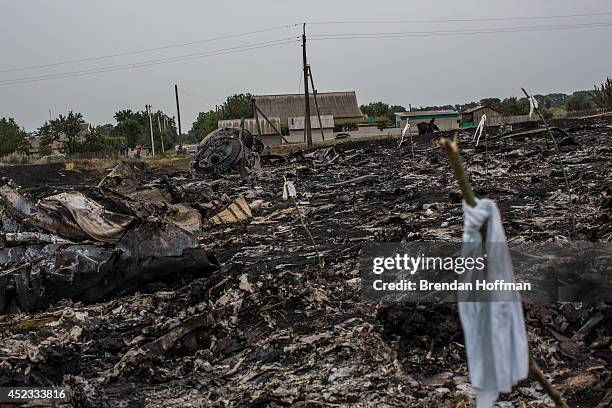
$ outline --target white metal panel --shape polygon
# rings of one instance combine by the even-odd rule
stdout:
[[[259,120],[262,136],[267,135],[274,135],[277,133],[272,126],[264,119],[260,117]],[[241,119],[230,119],[228,120],[222,120],[218,121],[218,128],[229,127],[233,127],[240,128]],[[257,135],[257,128],[256,123],[254,118],[245,119],[245,128],[254,135]],[[274,117],[269,119],[279,131],[281,130],[280,123],[280,118]]]
[[[304,116],[300,117],[288,117],[288,126],[290,130],[303,130],[305,127],[305,117]],[[330,129],[334,127],[334,119],[333,115],[321,115],[321,121],[323,125],[323,129]],[[316,116],[311,116],[311,129],[320,129],[321,127],[319,123],[318,116],[314,115]]]

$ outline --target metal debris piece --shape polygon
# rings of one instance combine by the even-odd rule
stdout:
[[[430,122],[425,122],[417,123],[417,127],[418,129],[419,135],[424,135],[433,133],[439,131],[439,127],[435,124],[435,118],[431,118]]]
[[[244,197],[240,196],[232,203],[228,207],[209,219],[210,222],[216,225],[223,224],[233,223],[243,221],[247,219],[252,218],[252,214],[249,206]]]
[[[190,166],[196,172],[202,174],[208,174],[217,175],[225,173],[229,171],[233,168],[240,168],[243,166],[251,167],[254,163],[254,156],[263,153],[264,146],[260,139],[254,137],[248,130],[239,128],[222,128],[214,131],[207,135],[198,146],[196,155]]]
[[[102,205],[86,197],[81,192],[67,192],[45,198],[38,204],[43,208],[53,213],[65,214],[67,217],[71,216],[77,226],[91,238],[97,241],[109,243],[114,243],[119,241],[131,224],[135,222],[137,218],[129,215],[121,214],[106,210]]]

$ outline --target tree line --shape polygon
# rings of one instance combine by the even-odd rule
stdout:
[[[29,153],[31,138],[37,137],[40,145],[39,153],[43,155],[50,154],[55,142],[61,142],[65,153],[112,151],[124,150],[139,144],[145,147],[150,147],[150,132],[147,111],[133,111],[128,109],[118,111],[114,116],[116,123],[93,126],[86,125],[82,114],[71,111],[43,123],[34,134],[29,134],[11,118],[0,118],[0,155],[16,152]],[[219,120],[253,117],[252,94],[244,93],[230,96],[214,110],[199,113],[188,134],[183,136],[181,141],[191,143],[197,142],[217,128]],[[559,93],[535,96],[544,110],[563,109],[570,111],[578,111],[596,108],[612,112],[612,81],[609,77],[601,86],[595,86],[593,91],[577,91],[570,95]],[[499,109],[508,115],[524,115],[529,113],[529,101],[525,98],[509,97],[504,99],[488,98],[463,104],[420,107],[412,110],[452,110],[461,111],[481,105],[485,105]],[[152,114],[154,142],[156,149],[160,149],[162,138],[165,149],[172,149],[179,139],[174,118],[159,111]],[[406,107],[399,105],[390,105],[379,101],[360,106],[361,111],[381,123],[395,121],[394,113],[406,111]]]
[[[246,118],[250,118],[254,117],[253,107],[252,103],[253,95],[249,93],[235,94],[227,98],[225,102],[217,106],[215,110],[210,110],[205,112],[201,112],[193,123],[190,132],[190,138],[194,141],[200,141],[209,133],[217,129],[219,120]]]
[[[535,95],[541,108],[545,110],[562,109],[570,112],[594,109],[612,110],[612,80],[608,78],[601,86],[597,86],[591,91],[578,91],[569,95],[562,93],[553,93],[545,95]],[[454,110],[460,112],[480,105],[484,105],[501,110],[508,116],[529,114],[530,106],[527,98],[509,97],[504,99],[496,98],[487,98],[462,104],[418,107],[411,108],[416,111],[437,110]],[[362,112],[378,121],[395,122],[395,113],[407,111],[405,107],[400,105],[390,105],[380,101],[359,106]]]
[[[54,146],[60,146],[62,151],[69,154],[84,152],[119,151],[124,151],[128,148],[133,148],[139,144],[145,147],[151,147],[151,140],[148,115],[146,111],[135,112],[129,109],[118,111],[114,116],[116,124],[108,124],[92,126],[86,123],[81,113],[70,111],[66,115],[62,114],[43,123],[33,134],[29,134],[24,130],[11,118],[0,118],[0,155],[9,154],[15,152],[26,153],[30,152],[32,139],[36,138],[38,142],[40,155],[47,155],[52,153]],[[161,149],[162,139],[165,149],[172,149],[179,140],[174,118],[159,111],[152,114],[152,124],[154,144],[157,149]]]

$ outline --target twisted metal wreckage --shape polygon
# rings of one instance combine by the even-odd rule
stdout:
[[[1,219],[3,230],[0,240],[8,245],[0,251],[0,313],[6,313],[9,309],[24,311],[41,310],[63,298],[90,303],[131,292],[148,283],[170,279],[187,274],[197,277],[217,269],[218,265],[214,257],[198,247],[198,238],[195,233],[200,230],[201,217],[197,210],[181,204],[172,204],[158,187],[142,187],[129,164],[120,163],[102,180],[94,191],[89,191],[89,197],[78,191],[70,191],[42,198],[38,203],[20,192],[18,186],[7,179],[0,188]],[[213,132],[203,139],[191,164],[192,169],[196,174],[217,176],[236,168],[243,178],[251,172],[256,174],[261,170],[260,156],[265,150],[263,143],[242,126],[241,128],[223,128]],[[245,202],[239,201],[228,206],[228,211],[235,207],[248,217],[251,213]],[[216,219],[223,221],[224,213],[220,212]]]
[[[209,174],[218,175],[226,172],[236,167],[243,178],[247,175],[247,169],[260,170],[260,156],[265,152],[265,146],[259,137],[254,137],[243,125],[240,128],[223,128],[215,130],[206,136],[198,146],[196,155],[190,166],[196,172],[202,174]]]
[[[172,278],[182,274],[202,274],[216,270],[216,259],[198,247],[198,237],[193,233],[199,230],[200,220],[198,211],[179,204],[171,204],[157,187],[141,187],[128,164],[119,164],[101,181],[97,188],[89,191],[89,197],[78,191],[69,191],[43,198],[36,204],[10,181],[4,181],[0,189],[0,219],[3,229],[0,241],[9,245],[0,250],[0,314],[12,308],[25,311],[42,310],[59,299],[66,298],[91,303],[102,300],[110,296],[128,293],[148,283]]]

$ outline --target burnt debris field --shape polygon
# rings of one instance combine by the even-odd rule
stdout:
[[[67,170],[64,164],[0,167],[0,386],[68,386],[72,391],[70,405],[86,407],[127,406],[183,407],[188,406],[366,406],[467,407],[472,399],[460,324],[455,304],[394,304],[361,302],[359,264],[361,245],[375,241],[460,241],[462,228],[461,196],[447,159],[436,143],[439,134],[414,137],[414,150],[408,140],[352,141],[310,151],[267,157],[261,174],[243,180],[236,172],[214,179],[126,162],[106,172]],[[563,131],[556,134],[572,193],[575,233],[558,157],[543,133],[495,138],[475,147],[469,134],[460,135],[461,150],[477,196],[492,198],[499,204],[509,242],[612,241],[612,116],[554,122]],[[571,406],[604,407],[612,405],[612,308],[606,303],[582,304],[525,305],[528,338],[534,358]],[[500,406],[548,406],[550,401],[538,383],[527,379],[501,398]],[[324,261],[322,268],[294,203],[282,199],[284,178],[295,183],[298,207]]]

